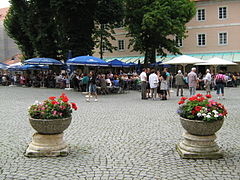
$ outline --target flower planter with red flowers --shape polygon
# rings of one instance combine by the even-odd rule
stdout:
[[[216,137],[215,133],[222,127],[224,121],[224,117],[227,115],[227,111],[224,106],[220,103],[213,101],[215,100],[210,100],[211,95],[204,96],[200,93],[189,98],[182,97],[178,103],[179,105],[178,113],[180,116],[181,126],[187,131],[183,134],[184,140],[177,144],[177,149],[181,157],[186,158],[191,158],[196,159],[200,158],[209,159],[215,159],[223,157],[223,153],[220,150],[215,141]]]
[[[55,96],[50,97],[42,103],[36,102],[29,108],[29,120],[31,125],[37,132],[33,136],[32,141],[26,151],[25,155],[29,157],[38,157],[45,156],[49,157],[56,156],[66,156],[69,152],[67,144],[63,140],[63,131],[67,129],[71,122],[72,118],[71,114],[73,109],[77,111],[77,105],[74,103],[70,103],[68,97],[63,93],[59,98],[53,97]]]

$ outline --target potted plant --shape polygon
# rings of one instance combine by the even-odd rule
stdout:
[[[198,94],[188,98],[182,97],[178,103],[179,105],[178,113],[180,116],[180,121],[182,126],[187,132],[183,134],[184,140],[177,145],[177,149],[182,158],[208,158],[213,159],[222,157],[223,155],[219,148],[215,142],[216,137],[215,133],[222,127],[224,120],[227,114],[227,110],[225,108],[222,104],[209,99],[213,97],[210,95],[203,96],[202,94]]]
[[[32,141],[29,146],[25,154],[25,155],[29,157],[50,156],[67,156],[68,152],[67,144],[63,140],[63,131],[67,129],[71,122],[72,118],[71,114],[73,109],[77,111],[77,107],[75,103],[70,103],[68,97],[63,93],[59,98],[55,97],[50,97],[46,100],[41,103],[37,101],[32,105],[30,106],[28,111],[29,113],[29,119],[31,126],[38,132],[33,135]]]

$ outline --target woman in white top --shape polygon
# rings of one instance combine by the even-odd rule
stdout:
[[[156,99],[157,91],[158,84],[159,82],[158,77],[155,71],[153,70],[152,70],[150,75],[149,78],[150,90],[152,99],[154,100]]]

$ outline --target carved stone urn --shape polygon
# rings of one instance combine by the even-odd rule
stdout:
[[[211,122],[209,122],[198,120],[191,120],[180,117],[181,124],[182,126],[186,131],[187,132],[183,133],[183,138],[184,138],[181,142],[176,145],[177,150],[179,154],[182,158],[201,159],[216,159],[224,157],[222,152],[218,146],[215,141],[216,137],[215,133],[222,127],[224,120],[224,119]]]
[[[65,118],[59,119],[34,119],[30,117],[29,120],[31,125],[37,132],[33,134],[32,138],[32,142],[29,145],[25,153],[25,156],[30,157],[50,157],[63,156],[67,156],[69,153],[69,149],[67,144],[65,143],[63,138],[64,134],[63,132],[68,128],[71,122],[72,118],[72,117]]]

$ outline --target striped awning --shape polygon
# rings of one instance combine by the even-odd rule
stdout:
[[[239,62],[240,64],[240,52],[227,52],[225,53],[215,53],[193,54],[184,54],[186,55],[201,59],[206,60],[216,57],[227,60],[231,62]],[[104,60],[108,62],[109,61],[116,59],[117,59],[123,62],[128,63],[132,62],[133,63],[138,63],[139,59],[141,64],[145,63],[144,62],[144,56],[132,56],[130,57],[118,57],[104,58]],[[180,55],[167,55],[166,57],[156,56],[156,62],[163,61],[161,62],[165,62],[170,60]]]

